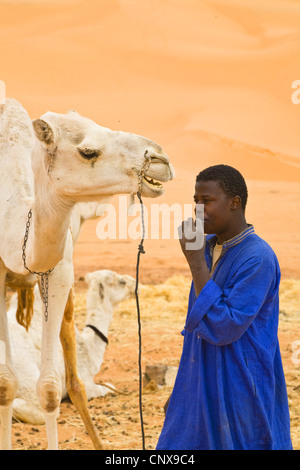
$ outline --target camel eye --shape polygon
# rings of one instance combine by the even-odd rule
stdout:
[[[99,150],[84,148],[85,149],[78,148],[78,151],[83,158],[87,160],[90,160],[98,158],[101,154],[101,151]]]

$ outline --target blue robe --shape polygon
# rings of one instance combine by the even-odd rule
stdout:
[[[190,292],[186,325],[182,333],[184,337],[181,361],[160,437],[156,450],[263,450],[292,449],[290,434],[290,421],[286,386],[278,340],[279,296],[280,270],[276,256],[270,246],[253,232],[251,227],[223,246],[222,255],[210,279],[196,298],[193,282]],[[216,236],[207,236],[206,251],[207,266],[211,269],[212,257],[211,247],[216,243]]]

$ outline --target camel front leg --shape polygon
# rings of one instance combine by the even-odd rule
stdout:
[[[49,450],[58,450],[57,421],[62,395],[62,384],[58,366],[59,362],[60,332],[62,320],[68,296],[72,283],[72,269],[61,262],[49,276],[48,301],[48,318],[43,318],[42,348],[41,365],[41,370],[39,379],[37,385],[37,394],[44,413],[47,430],[48,446]]]
[[[1,425],[0,436],[0,450],[11,450],[11,434],[12,412],[12,407],[17,389],[17,381],[12,368],[11,351],[10,351],[5,298],[5,286],[6,270],[0,258],[0,421]]]
[[[72,290],[71,288],[63,319],[60,336],[63,348],[66,372],[66,378],[68,394],[72,402],[80,414],[88,433],[91,438],[96,450],[102,450],[103,448],[91,418],[89,414],[84,383],[79,379],[77,367],[77,359],[76,336],[74,322],[73,288]]]
[[[15,376],[11,367],[6,364],[6,352],[4,352],[5,344],[1,339],[0,341],[0,412],[0,421],[1,425],[0,438],[0,450],[11,450],[11,427],[12,421],[13,401],[15,397],[17,390],[17,381]]]

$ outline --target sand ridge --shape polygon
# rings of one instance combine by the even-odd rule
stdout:
[[[283,281],[299,281],[300,247],[300,105],[294,104],[292,83],[300,79],[300,0],[202,0],[110,0],[102,3],[97,0],[0,0],[0,80],[6,81],[6,95],[20,100],[33,119],[48,111],[63,112],[74,109],[104,126],[145,135],[161,144],[175,167],[176,179],[165,185],[166,194],[155,203],[192,204],[195,176],[204,167],[217,163],[233,165],[244,174],[249,188],[247,219],[276,252],[281,266]],[[96,233],[97,221],[89,221],[84,226],[74,252],[76,292],[83,297],[87,288],[82,278],[86,272],[103,268],[111,268],[134,276],[138,240],[98,240]],[[116,397],[91,404],[99,421],[99,430],[112,448],[137,448],[140,444],[137,409],[130,403],[133,414],[129,420],[126,398],[122,403]],[[177,239],[145,241],[146,254],[141,259],[141,283],[161,285],[174,275],[190,276]],[[116,316],[117,322],[112,328],[112,341],[104,371],[113,368],[120,378],[120,386],[126,382],[136,389],[136,341],[135,319],[125,315]],[[300,337],[299,326],[298,322],[285,324],[281,335],[294,419],[293,438],[299,449],[299,366],[290,365],[291,344]],[[145,320],[145,361],[168,361],[171,345],[173,357],[179,359],[181,345],[179,331],[182,321],[173,325],[169,343],[165,335],[163,345],[152,342],[160,340],[160,324],[157,318],[155,327]],[[90,448],[90,443],[71,405],[63,404],[59,428],[62,448]],[[37,436],[43,436],[44,430],[14,424],[14,443],[20,448],[43,448],[45,436],[36,447]],[[149,422],[153,424],[151,446],[155,445],[163,417],[161,406],[167,393],[160,391],[151,396],[153,406]],[[128,357],[128,363],[120,365],[118,361],[119,347]],[[127,328],[131,341],[120,335],[120,328]],[[114,423],[116,434],[110,434]],[[148,206],[154,201],[146,200]]]

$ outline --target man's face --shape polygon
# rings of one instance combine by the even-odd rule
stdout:
[[[196,204],[204,204],[204,232],[207,234],[221,234],[227,231],[232,219],[231,200],[220,187],[216,181],[201,181],[196,183],[195,190],[194,200]]]

